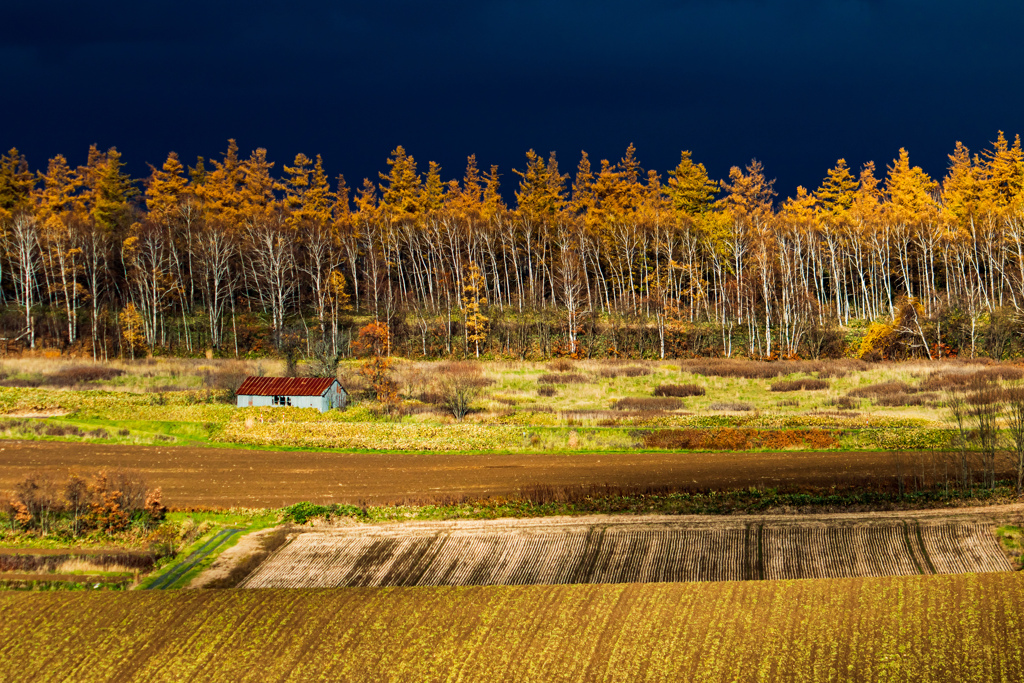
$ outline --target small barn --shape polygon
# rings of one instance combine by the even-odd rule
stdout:
[[[248,376],[237,391],[237,407],[257,406],[270,407],[276,406],[311,407],[323,412],[333,409],[343,409],[347,406],[348,393],[335,378],[322,378],[258,377]]]

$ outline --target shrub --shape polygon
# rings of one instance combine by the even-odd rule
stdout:
[[[799,400],[795,398],[791,398],[789,399],[784,399],[776,402],[776,405],[780,407],[798,407],[800,404]]]
[[[683,401],[675,397],[630,397],[620,399],[614,403],[612,407],[616,410],[676,410],[684,407]]]
[[[863,361],[847,359],[822,361],[779,361],[771,362],[740,359],[694,359],[681,362],[681,371],[708,376],[730,377],[752,379],[773,379],[780,376],[797,373],[811,374],[817,372],[819,377],[842,377],[851,371],[859,371],[867,369],[868,365]]]
[[[908,406],[922,406],[938,398],[937,394],[933,393],[916,393],[912,394],[904,393],[893,393],[879,396],[875,400],[875,404],[879,406],[893,407]]]
[[[631,366],[618,366],[600,369],[598,374],[602,377],[607,378],[614,378],[622,376],[627,377],[637,377],[651,375],[651,370],[646,367],[633,365]]]
[[[705,395],[706,391],[704,387],[694,384],[674,385],[676,384],[664,384],[658,386],[652,394],[656,397],[678,397],[701,396]]]
[[[585,375],[577,373],[558,373],[554,374],[547,374],[540,376],[537,380],[539,384],[582,384],[591,382],[590,378]]]
[[[968,371],[948,370],[933,372],[921,385],[922,390],[935,391],[956,388],[978,388],[1001,381],[1015,381],[1024,378],[1024,370],[1014,366],[995,366],[972,372]]]
[[[784,392],[806,390],[821,390],[829,388],[829,384],[826,380],[806,378],[804,379],[778,381],[772,384],[770,388],[771,392]]]
[[[283,519],[301,525],[314,518],[321,518],[330,519],[334,517],[347,516],[361,518],[367,516],[367,511],[356,506],[339,504],[319,505],[308,502],[300,502],[287,507],[283,511]]]
[[[74,366],[60,370],[46,377],[45,383],[52,386],[69,386],[90,382],[106,381],[124,375],[124,370],[107,366],[97,365],[95,366]]]
[[[557,390],[554,386],[548,385],[538,387],[537,392],[538,396],[545,397],[553,397],[557,395]]]
[[[231,404],[235,403],[238,389],[249,374],[245,366],[240,363],[227,363],[215,371],[205,371],[203,378],[204,387],[218,391],[221,401]]]
[[[571,372],[575,367],[574,363],[567,359],[557,359],[548,364],[548,367],[555,372]]]
[[[439,382],[439,392],[442,398],[441,405],[457,420],[461,421],[469,411],[472,400],[476,398],[482,388],[494,382],[483,377],[478,363],[464,362],[449,364],[449,368],[441,374]]]
[[[876,398],[889,395],[914,393],[918,390],[900,381],[891,381],[855,388],[848,392],[848,397],[861,398]]]
[[[829,405],[833,405],[842,410],[851,410],[857,407],[859,403],[849,396],[842,396],[828,402]]]
[[[753,411],[754,409],[753,405],[743,402],[713,402],[710,406],[710,410],[741,412]]]
[[[737,428],[723,428],[719,429],[697,429],[659,430],[645,434],[642,439],[644,447],[680,450],[749,450],[754,448],[779,449],[801,446],[817,449],[836,448],[839,444],[835,434],[827,431],[814,429],[806,430],[764,430]]]

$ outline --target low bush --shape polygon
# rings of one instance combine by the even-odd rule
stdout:
[[[856,388],[849,391],[846,396],[856,398],[876,398],[889,395],[916,393],[917,389],[912,387],[901,381],[890,381]]]
[[[618,366],[607,368],[603,368],[598,371],[599,376],[603,378],[634,377],[647,376],[651,374],[651,370],[647,367],[637,366]]]
[[[823,390],[829,388],[829,384],[826,380],[818,379],[807,378],[803,379],[778,381],[772,384],[770,388],[771,392],[785,392],[807,390]]]
[[[934,393],[916,393],[912,394],[902,393],[894,393],[878,396],[875,400],[875,404],[879,406],[891,407],[912,406],[922,406],[926,405],[931,401],[937,400],[938,395]]]
[[[850,359],[819,361],[756,361],[741,359],[694,359],[681,362],[681,371],[699,375],[755,379],[771,379],[784,375],[799,373],[809,374],[817,373],[819,377],[844,377],[848,372],[865,370],[870,366],[863,361]]]
[[[108,381],[124,374],[124,370],[107,366],[96,365],[94,366],[73,366],[59,371],[50,375],[46,378],[46,383],[53,386],[74,386],[82,383]]]
[[[759,448],[770,449],[779,449],[803,446],[816,449],[826,449],[839,447],[839,442],[836,435],[831,432],[816,429],[802,430],[764,430],[737,428],[723,428],[721,429],[687,429],[654,431],[643,435],[642,444],[648,448],[658,448],[678,450],[747,450]]]
[[[560,358],[562,359],[557,359],[548,364],[548,367],[554,372],[571,372],[575,367],[574,363],[568,359]]]
[[[541,376],[537,380],[539,384],[583,384],[591,382],[591,379],[585,375],[577,373],[566,372],[562,373],[546,374]]]
[[[789,399],[784,399],[776,402],[776,406],[781,407],[798,407],[800,404],[799,400],[795,398],[791,398]]]
[[[835,406],[841,410],[851,410],[858,407],[858,402],[848,396],[842,396],[828,402],[826,404]]]
[[[664,384],[658,386],[652,394],[656,397],[680,397],[703,396],[707,393],[704,387],[694,384],[686,384],[682,385],[670,384]]]
[[[553,397],[557,395],[557,390],[554,386],[550,385],[546,385],[538,387],[537,392],[538,396],[545,397]]]
[[[743,402],[714,402],[709,405],[711,410],[722,411],[745,412],[753,411],[755,407],[751,404]]]
[[[366,510],[355,506],[339,504],[319,505],[308,502],[299,502],[283,509],[283,519],[300,525],[305,524],[312,519],[317,518],[331,519],[333,517],[351,517],[362,518],[367,516]]]
[[[921,384],[921,390],[934,391],[956,388],[979,388],[1002,381],[1017,381],[1024,378],[1024,370],[1015,366],[997,365],[974,371],[950,370],[937,371],[928,376]]]
[[[628,397],[617,400],[612,407],[616,410],[636,410],[640,411],[659,410],[677,410],[684,407],[684,403],[681,399],[674,397]]]

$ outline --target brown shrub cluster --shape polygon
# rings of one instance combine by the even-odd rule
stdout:
[[[36,374],[28,377],[16,378],[10,378],[6,371],[0,371],[0,386],[25,388],[48,387],[69,388],[81,386],[90,383],[109,381],[124,374],[125,370],[102,365],[73,366],[48,374]]]
[[[916,393],[917,389],[901,381],[889,381],[881,383],[855,388],[849,391],[847,395],[854,398],[871,398],[876,399],[880,397],[898,394]]]
[[[693,384],[685,384],[681,385],[675,384],[662,384],[655,388],[653,395],[656,397],[679,397],[702,396],[706,394],[705,388],[699,385]]]
[[[16,431],[21,430],[32,431],[41,436],[67,437],[72,436],[90,438],[109,438],[110,434],[107,430],[101,427],[85,431],[76,426],[68,424],[48,423],[41,420],[31,419],[19,419],[15,418],[0,420],[0,431]]]
[[[935,372],[928,376],[921,384],[920,389],[927,391],[938,391],[956,388],[964,389],[979,388],[1002,381],[1015,381],[1024,379],[1024,370],[1016,366],[998,365],[975,371],[944,370]]]
[[[60,370],[50,375],[47,379],[47,383],[56,386],[71,386],[91,382],[108,381],[124,374],[124,370],[107,366],[97,365],[74,366]]]
[[[599,375],[604,378],[633,377],[647,376],[651,374],[651,369],[642,366],[632,365],[630,366],[624,366],[605,368],[599,369]]]
[[[751,404],[743,402],[731,402],[717,401],[710,404],[710,409],[714,411],[750,412],[754,410],[754,406]]]
[[[777,381],[771,385],[770,390],[773,392],[786,392],[806,390],[821,390],[829,388],[829,384],[826,380],[820,379],[806,378],[802,379]]]
[[[537,380],[539,384],[586,384],[592,381],[589,376],[578,373],[566,372],[564,373],[558,373],[541,375]]]
[[[838,435],[824,430],[763,430],[739,428],[722,428],[720,429],[686,429],[653,431],[643,435],[643,445],[648,448],[657,448],[679,450],[721,450],[740,451],[758,448],[771,449],[780,449],[804,446],[816,449],[827,449],[839,447]]]
[[[562,358],[555,360],[548,364],[549,369],[555,372],[563,373],[565,372],[569,372],[575,369],[575,364],[570,360]]]
[[[212,371],[208,370],[204,372],[203,383],[206,388],[218,391],[222,400],[229,403],[234,403],[237,397],[237,390],[249,374],[248,368],[240,363],[228,363]]]
[[[858,402],[849,396],[842,396],[827,402],[827,405],[832,405],[841,410],[852,410],[858,406]]]
[[[22,554],[13,549],[8,551],[0,550],[0,572],[26,572],[53,571],[66,561],[74,559],[87,559],[90,564],[99,567],[117,566],[148,571],[152,569],[156,559],[155,555],[151,552],[113,551],[106,553],[77,553],[71,548],[64,553],[40,554]]]
[[[875,404],[879,406],[890,407],[915,406],[923,406],[927,405],[931,402],[939,400],[937,393],[926,392],[924,393],[895,393],[878,396],[875,400]]]
[[[817,373],[819,377],[841,378],[852,371],[866,370],[870,365],[862,360],[847,359],[816,361],[756,361],[741,359],[694,359],[682,361],[681,366],[682,371],[700,375],[754,379],[771,379],[784,375],[796,373],[812,374]]]
[[[147,523],[162,521],[167,509],[162,505],[160,488],[147,491],[146,482],[140,473],[130,470],[100,470],[91,483],[72,473],[63,485],[49,478],[30,476],[15,485],[13,493],[4,503],[5,512],[13,527],[48,532],[60,518],[69,517],[71,522],[71,533],[76,537],[84,529],[96,529],[107,532],[122,531],[137,516]]]
[[[546,385],[538,387],[537,392],[538,396],[545,397],[553,397],[557,395],[557,390],[555,386],[549,385]]]
[[[684,402],[680,399],[676,397],[628,397],[617,400],[612,407],[616,410],[638,410],[642,411],[655,410],[666,411],[677,410],[684,407]]]

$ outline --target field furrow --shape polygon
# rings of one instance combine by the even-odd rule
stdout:
[[[980,523],[909,523],[895,521],[860,524],[829,524],[824,522],[757,524],[730,527],[689,527],[679,524],[594,527],[528,525],[507,529],[482,525],[436,529],[385,527],[301,533],[255,571],[243,585],[250,588],[286,587],[500,585],[595,583],[637,583],[822,578],[1006,571],[1011,568],[987,525]]]

